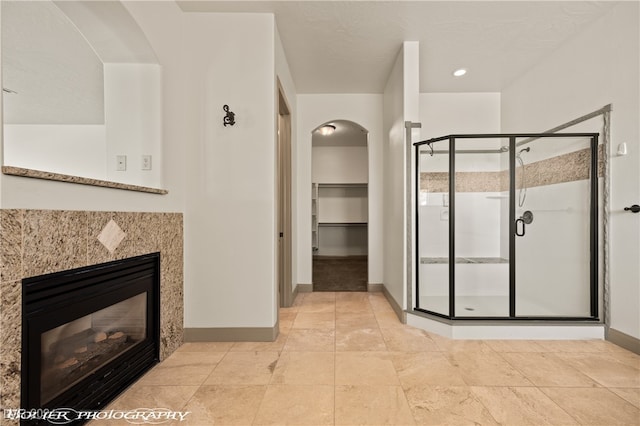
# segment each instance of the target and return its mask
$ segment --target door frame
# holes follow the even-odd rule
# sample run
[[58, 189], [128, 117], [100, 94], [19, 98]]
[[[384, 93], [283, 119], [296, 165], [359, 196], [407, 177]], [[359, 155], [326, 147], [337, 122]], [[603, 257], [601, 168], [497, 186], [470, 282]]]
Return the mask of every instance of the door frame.
[[276, 216], [277, 226], [277, 263], [278, 303], [280, 307], [289, 307], [293, 304], [292, 277], [292, 214], [291, 189], [292, 185], [291, 154], [291, 109], [285, 95], [284, 90], [279, 79], [277, 79], [277, 177], [276, 206], [277, 212]]

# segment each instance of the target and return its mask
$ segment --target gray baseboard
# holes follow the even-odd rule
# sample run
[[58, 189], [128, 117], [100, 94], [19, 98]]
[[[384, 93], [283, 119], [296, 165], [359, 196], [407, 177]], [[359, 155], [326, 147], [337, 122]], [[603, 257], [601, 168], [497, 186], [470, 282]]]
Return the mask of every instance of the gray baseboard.
[[313, 284], [302, 284], [298, 283], [296, 287], [296, 291], [299, 293], [303, 293], [312, 292], [313, 290]]
[[623, 348], [640, 355], [640, 339], [634, 337], [626, 334], [617, 330], [611, 328], [607, 328], [605, 334], [605, 339]]
[[383, 284], [379, 283], [368, 283], [367, 286], [367, 291], [370, 292], [382, 292], [384, 287]]
[[279, 332], [279, 324], [277, 323], [272, 327], [254, 327], [210, 328], [184, 328], [184, 342], [271, 342], [276, 340]]
[[406, 319], [406, 313], [396, 301], [389, 292], [383, 284], [382, 289], [384, 295], [390, 304], [392, 308], [396, 314], [401, 323], [406, 324], [407, 320]]

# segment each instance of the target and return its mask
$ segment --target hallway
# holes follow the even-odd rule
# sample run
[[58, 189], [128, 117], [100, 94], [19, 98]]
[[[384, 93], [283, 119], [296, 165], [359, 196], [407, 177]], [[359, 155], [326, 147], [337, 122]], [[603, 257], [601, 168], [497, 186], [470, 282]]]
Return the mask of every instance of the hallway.
[[293, 307], [280, 310], [280, 338], [271, 343], [230, 342], [208, 343], [187, 343], [165, 361], [152, 370], [111, 405], [108, 409], [130, 409], [142, 407], [159, 407], [190, 412], [186, 425], [261, 424], [353, 425], [358, 424], [451, 424], [514, 425], [535, 424], [636, 425], [640, 416], [640, 357], [605, 341], [453, 341], [400, 323], [382, 293], [308, 293], [298, 295]]

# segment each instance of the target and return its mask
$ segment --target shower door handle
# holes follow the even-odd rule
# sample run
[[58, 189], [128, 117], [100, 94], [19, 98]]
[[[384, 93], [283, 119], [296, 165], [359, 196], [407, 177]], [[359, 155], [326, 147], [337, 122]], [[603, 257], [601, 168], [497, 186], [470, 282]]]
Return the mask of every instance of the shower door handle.
[[[525, 229], [526, 225], [524, 219], [522, 218], [520, 218], [516, 220], [515, 225], [515, 235], [521, 237], [525, 235]], [[521, 228], [521, 232], [519, 232], [518, 226], [519, 222], [522, 226]]]

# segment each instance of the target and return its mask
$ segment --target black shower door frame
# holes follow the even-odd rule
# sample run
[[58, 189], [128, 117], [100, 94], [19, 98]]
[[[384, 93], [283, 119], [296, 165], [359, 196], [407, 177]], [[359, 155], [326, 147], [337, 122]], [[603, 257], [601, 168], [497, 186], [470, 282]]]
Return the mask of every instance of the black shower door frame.
[[[598, 208], [599, 204], [598, 177], [598, 143], [599, 133], [507, 133], [505, 134], [454, 134], [417, 142], [413, 144], [415, 148], [415, 191], [414, 195], [415, 215], [415, 296], [414, 310], [438, 317], [452, 320], [541, 321], [599, 321], [598, 278], [599, 269], [598, 242]], [[515, 167], [517, 147], [541, 138], [589, 138], [591, 155], [590, 168], [590, 287], [590, 317], [561, 316], [516, 316], [516, 219], [515, 215], [516, 207], [516, 176]], [[509, 295], [509, 316], [494, 317], [490, 316], [455, 316], [455, 309], [455, 167], [455, 139], [509, 139]], [[420, 279], [419, 223], [420, 169], [420, 146], [449, 140], [449, 225], [448, 234], [449, 252], [449, 315], [443, 314], [418, 307]]]

